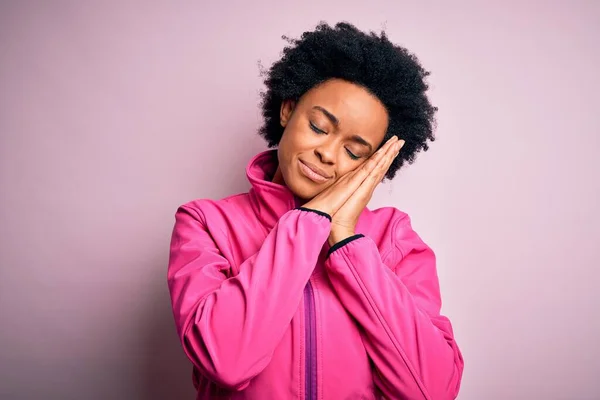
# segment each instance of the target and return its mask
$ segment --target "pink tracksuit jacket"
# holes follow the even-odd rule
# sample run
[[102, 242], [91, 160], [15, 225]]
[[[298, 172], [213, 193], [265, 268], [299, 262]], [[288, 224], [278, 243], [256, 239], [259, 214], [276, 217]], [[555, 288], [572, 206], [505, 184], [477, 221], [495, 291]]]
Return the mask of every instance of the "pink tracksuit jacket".
[[246, 171], [251, 186], [250, 191], [217, 201], [202, 199], [187, 203], [177, 210], [170, 250], [168, 282], [176, 326], [184, 351], [193, 364], [193, 382], [198, 392], [197, 399], [434, 399], [453, 399], [457, 396], [463, 371], [463, 359], [454, 339], [450, 321], [440, 314], [441, 300], [434, 253], [413, 230], [406, 214], [393, 207], [362, 211], [356, 229], [356, 235], [330, 247], [327, 242], [331, 222], [330, 215], [302, 207], [302, 202], [286, 187], [269, 181], [277, 166], [276, 150], [266, 150], [249, 161]]

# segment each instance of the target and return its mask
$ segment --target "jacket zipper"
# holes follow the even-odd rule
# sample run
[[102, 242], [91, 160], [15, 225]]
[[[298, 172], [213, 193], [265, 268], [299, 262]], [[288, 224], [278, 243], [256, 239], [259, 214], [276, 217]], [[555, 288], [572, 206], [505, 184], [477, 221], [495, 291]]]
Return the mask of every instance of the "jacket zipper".
[[305, 357], [305, 400], [313, 400], [317, 399], [316, 343], [315, 310], [313, 286], [309, 280], [304, 290], [305, 324], [305, 346], [306, 350]]
[[[309, 279], [304, 289], [305, 328], [305, 400], [317, 400], [317, 377], [316, 354], [316, 335], [315, 312], [314, 293], [312, 285]], [[300, 198], [294, 195], [294, 207], [300, 207], [303, 203]]]

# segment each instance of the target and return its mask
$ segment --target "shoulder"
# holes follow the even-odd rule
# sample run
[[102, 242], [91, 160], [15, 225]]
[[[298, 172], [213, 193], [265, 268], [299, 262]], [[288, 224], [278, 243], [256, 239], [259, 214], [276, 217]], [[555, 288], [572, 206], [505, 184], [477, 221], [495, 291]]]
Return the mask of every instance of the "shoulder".
[[200, 216], [207, 216], [227, 210], [229, 208], [234, 208], [238, 206], [242, 206], [248, 203], [248, 193], [239, 193], [217, 200], [206, 198], [200, 198], [189, 201], [180, 205], [177, 209], [178, 212], [184, 210]]
[[366, 209], [361, 216], [361, 222], [365, 230], [370, 234], [379, 238], [380, 243], [390, 250], [396, 250], [403, 256], [413, 251], [425, 250], [429, 248], [423, 241], [417, 232], [413, 228], [412, 221], [409, 214], [395, 207], [389, 206], [371, 210]]
[[202, 224], [207, 228], [219, 228], [222, 232], [232, 215], [238, 215], [240, 210], [249, 206], [248, 193], [239, 193], [217, 200], [206, 198], [200, 198], [189, 201], [178, 206], [176, 210], [176, 219], [184, 218], [191, 218]]
[[386, 236], [393, 237], [398, 226], [406, 225], [406, 224], [410, 225], [410, 218], [406, 212], [402, 211], [397, 208], [388, 206], [374, 209], [365, 208], [359, 219], [359, 223], [362, 229], [371, 234], [375, 234], [378, 236]]

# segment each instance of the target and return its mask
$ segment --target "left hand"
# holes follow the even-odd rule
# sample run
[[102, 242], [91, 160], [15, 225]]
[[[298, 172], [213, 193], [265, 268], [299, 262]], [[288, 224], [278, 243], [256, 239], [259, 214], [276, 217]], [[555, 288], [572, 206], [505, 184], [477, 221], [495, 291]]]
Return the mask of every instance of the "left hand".
[[[330, 246], [344, 239], [354, 235], [357, 222], [360, 215], [369, 202], [376, 187], [382, 181], [392, 162], [398, 154], [405, 142], [404, 140], [400, 140], [385, 149], [385, 153], [371, 173], [367, 176], [359, 187], [336, 213], [332, 215], [332, 222], [330, 234], [328, 240]], [[371, 157], [375, 156], [376, 152]]]

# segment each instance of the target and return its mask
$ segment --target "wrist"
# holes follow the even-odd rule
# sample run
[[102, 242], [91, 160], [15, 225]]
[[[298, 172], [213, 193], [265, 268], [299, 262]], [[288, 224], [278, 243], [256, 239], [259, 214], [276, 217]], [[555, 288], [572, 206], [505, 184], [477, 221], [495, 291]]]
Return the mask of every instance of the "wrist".
[[328, 240], [328, 243], [330, 247], [339, 242], [355, 235], [355, 232], [350, 230], [332, 230], [330, 233]]

